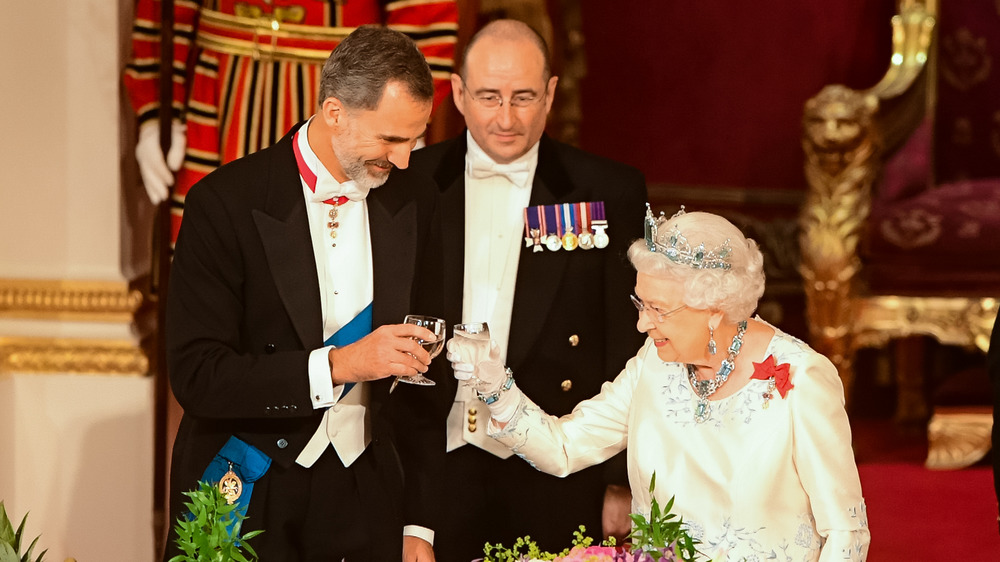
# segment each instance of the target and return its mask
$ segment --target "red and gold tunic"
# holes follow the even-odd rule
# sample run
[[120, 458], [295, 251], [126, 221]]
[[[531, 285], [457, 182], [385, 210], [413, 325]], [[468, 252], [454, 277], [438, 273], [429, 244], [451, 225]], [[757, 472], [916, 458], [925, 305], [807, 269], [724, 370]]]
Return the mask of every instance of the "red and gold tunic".
[[[430, 65], [435, 86], [434, 107], [449, 95], [458, 17], [455, 0], [179, 0], [173, 1], [172, 113], [174, 120], [187, 123], [186, 153], [171, 199], [172, 230], [171, 243], [175, 241], [180, 224], [185, 195], [195, 183], [218, 166], [273, 144], [295, 124], [316, 112], [321, 67], [334, 47], [357, 26], [378, 22], [412, 37]], [[125, 83], [140, 124], [157, 119], [159, 108], [161, 0], [137, 0], [132, 46], [134, 55], [125, 72]]]

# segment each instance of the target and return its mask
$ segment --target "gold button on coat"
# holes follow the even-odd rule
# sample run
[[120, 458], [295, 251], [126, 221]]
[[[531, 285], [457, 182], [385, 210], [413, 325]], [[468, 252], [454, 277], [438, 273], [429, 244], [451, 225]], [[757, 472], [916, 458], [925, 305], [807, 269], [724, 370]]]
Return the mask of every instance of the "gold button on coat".
[[567, 392], [571, 390], [572, 388], [572, 381], [568, 379], [563, 381], [562, 380], [561, 386], [560, 384], [562, 390]]
[[569, 341], [570, 345], [574, 347], [578, 345], [579, 343], [579, 336], [575, 334], [574, 334], [569, 337]]
[[475, 432], [477, 427], [475, 423], [470, 423], [468, 426], [469, 431], [471, 432]]

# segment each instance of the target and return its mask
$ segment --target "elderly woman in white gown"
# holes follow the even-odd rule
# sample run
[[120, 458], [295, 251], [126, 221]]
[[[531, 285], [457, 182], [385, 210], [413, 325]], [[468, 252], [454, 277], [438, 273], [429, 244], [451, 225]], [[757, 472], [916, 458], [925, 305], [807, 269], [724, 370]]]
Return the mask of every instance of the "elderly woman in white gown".
[[655, 498], [662, 506], [675, 495], [674, 512], [682, 516], [700, 551], [715, 561], [793, 561], [865, 560], [870, 540], [865, 508], [853, 452], [841, 381], [832, 363], [800, 341], [752, 315], [764, 290], [763, 257], [756, 244], [721, 216], [683, 211], [668, 219], [647, 213], [647, 235], [630, 246], [629, 258], [638, 272], [632, 300], [639, 311], [637, 328], [649, 337], [613, 382], [605, 383], [600, 393], [559, 418], [546, 414], [516, 387], [513, 374], [502, 365], [495, 350], [464, 338], [454, 338], [447, 344], [456, 377], [473, 386], [492, 412], [488, 432], [540, 470], [560, 477], [601, 462], [626, 448], [634, 511], [648, 515], [651, 506], [650, 479], [656, 474]]

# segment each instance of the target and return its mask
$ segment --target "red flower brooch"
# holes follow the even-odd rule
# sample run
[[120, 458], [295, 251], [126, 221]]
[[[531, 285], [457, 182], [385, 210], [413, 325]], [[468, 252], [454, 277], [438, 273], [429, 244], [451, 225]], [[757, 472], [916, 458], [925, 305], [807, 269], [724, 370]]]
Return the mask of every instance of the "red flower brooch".
[[773, 392], [776, 388], [784, 400], [789, 390], [795, 387], [790, 380], [790, 376], [789, 371], [790, 365], [786, 363], [781, 364], [777, 364], [772, 354], [759, 363], [754, 362], [754, 372], [751, 378], [756, 379], [769, 381], [768, 391], [764, 393], [764, 409], [768, 407], [770, 398], [773, 398]]

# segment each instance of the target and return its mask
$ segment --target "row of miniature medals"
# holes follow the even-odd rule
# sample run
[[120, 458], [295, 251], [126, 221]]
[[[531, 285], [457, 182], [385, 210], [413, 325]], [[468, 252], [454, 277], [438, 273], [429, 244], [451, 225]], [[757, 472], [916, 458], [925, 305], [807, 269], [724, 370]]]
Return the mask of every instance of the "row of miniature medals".
[[555, 204], [529, 207], [524, 209], [525, 231], [525, 247], [533, 247], [533, 252], [541, 252], [544, 247], [551, 251], [565, 250], [572, 251], [579, 247], [585, 250], [596, 248], [602, 249], [608, 246], [609, 238], [605, 231], [608, 227], [603, 201]]

